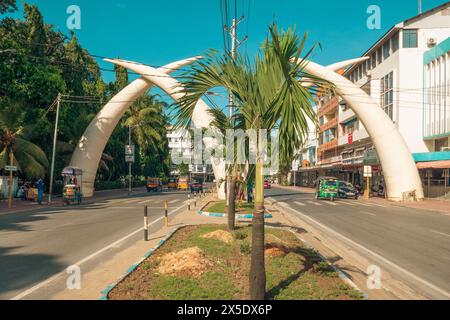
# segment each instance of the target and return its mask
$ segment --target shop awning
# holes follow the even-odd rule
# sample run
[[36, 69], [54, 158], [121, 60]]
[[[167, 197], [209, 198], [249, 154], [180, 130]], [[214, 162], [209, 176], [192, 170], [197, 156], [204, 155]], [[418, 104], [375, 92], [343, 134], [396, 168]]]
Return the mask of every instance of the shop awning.
[[436, 161], [424, 162], [420, 162], [416, 163], [418, 169], [449, 169], [450, 167], [450, 160], [445, 160], [443, 161]]

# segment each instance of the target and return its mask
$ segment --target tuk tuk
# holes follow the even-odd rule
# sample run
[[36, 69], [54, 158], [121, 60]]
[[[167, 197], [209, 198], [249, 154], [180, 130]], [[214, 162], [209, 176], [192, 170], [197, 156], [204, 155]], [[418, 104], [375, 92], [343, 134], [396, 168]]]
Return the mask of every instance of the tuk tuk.
[[159, 178], [148, 178], [147, 181], [147, 192], [156, 191], [156, 192], [162, 190], [162, 187], [161, 182]]
[[175, 178], [169, 178], [168, 183], [168, 189], [177, 189], [177, 179]]
[[[67, 167], [63, 169], [61, 176], [62, 175], [64, 177], [63, 200], [63, 205], [70, 205], [74, 203], [80, 205], [82, 202], [82, 197], [83, 199], [81, 184], [82, 186], [82, 169], [75, 167]], [[80, 184], [78, 184], [78, 177], [80, 180]]]
[[338, 198], [339, 180], [337, 178], [331, 177], [322, 177], [318, 179], [317, 183], [315, 196], [317, 200], [322, 199], [327, 199], [333, 201], [337, 198]]
[[179, 190], [183, 190], [187, 191], [189, 187], [188, 178], [186, 177], [180, 177], [178, 183], [178, 188]]

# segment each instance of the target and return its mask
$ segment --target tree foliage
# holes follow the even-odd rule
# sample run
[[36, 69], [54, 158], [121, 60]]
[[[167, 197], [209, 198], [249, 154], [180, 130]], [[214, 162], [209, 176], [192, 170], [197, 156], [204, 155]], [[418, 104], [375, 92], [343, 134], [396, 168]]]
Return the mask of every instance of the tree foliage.
[[[59, 92], [63, 95], [60, 117], [57, 149], [56, 174], [57, 178], [62, 168], [69, 163], [71, 156], [85, 129], [105, 103], [128, 84], [128, 72], [122, 68], [116, 68], [116, 81], [107, 84], [103, 81], [101, 71], [97, 62], [79, 42], [75, 34], [66, 35], [54, 30], [53, 26], [46, 24], [43, 16], [37, 6], [24, 4], [24, 19], [3, 18], [0, 22], [0, 113], [4, 114], [12, 104], [20, 103], [20, 114], [17, 125], [22, 128], [21, 135], [27, 141], [41, 148], [47, 160], [51, 158], [55, 113], [55, 108], [50, 108]], [[144, 97], [135, 103], [116, 128], [105, 149], [97, 179], [116, 180], [128, 173], [124, 157], [124, 145], [128, 143], [128, 132], [127, 123], [139, 118], [144, 122], [143, 126], [133, 132], [133, 141], [137, 141], [139, 154], [138, 161], [133, 167], [133, 172], [136, 176], [168, 174], [168, 162], [165, 158], [168, 154], [165, 132], [167, 121], [163, 110], [165, 106], [148, 92]], [[15, 9], [15, 1], [0, 0], [0, 14]], [[22, 172], [24, 178], [31, 178], [27, 172]], [[46, 169], [45, 173], [48, 179], [49, 173]]]

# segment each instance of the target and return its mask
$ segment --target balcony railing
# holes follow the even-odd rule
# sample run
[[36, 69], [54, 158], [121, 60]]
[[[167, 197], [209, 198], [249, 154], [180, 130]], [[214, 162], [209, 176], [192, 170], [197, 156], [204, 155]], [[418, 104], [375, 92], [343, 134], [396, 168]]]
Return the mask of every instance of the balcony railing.
[[338, 144], [338, 140], [336, 139], [335, 139], [331, 141], [318, 146], [318, 152], [322, 152], [336, 148], [337, 148]]
[[323, 132], [329, 129], [337, 126], [338, 124], [338, 120], [339, 119], [335, 118], [320, 126], [319, 131], [322, 132]]
[[324, 115], [332, 113], [335, 109], [337, 109], [339, 105], [339, 101], [338, 97], [334, 97], [320, 107], [318, 112], [319, 116], [319, 117]]

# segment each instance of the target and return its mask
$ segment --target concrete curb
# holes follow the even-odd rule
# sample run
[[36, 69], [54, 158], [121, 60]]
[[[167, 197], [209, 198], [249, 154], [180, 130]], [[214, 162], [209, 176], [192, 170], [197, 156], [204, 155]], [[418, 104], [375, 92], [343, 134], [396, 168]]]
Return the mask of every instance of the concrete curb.
[[131, 265], [119, 279], [115, 282], [109, 285], [103, 290], [99, 293], [101, 293], [99, 300], [109, 300], [108, 297], [109, 292], [113, 289], [127, 277], [144, 261], [149, 257], [159, 248], [174, 235], [177, 231], [186, 226], [181, 226], [176, 228], [172, 231], [163, 239], [159, 241], [155, 248], [151, 249], [145, 253], [143, 257], [137, 262]]
[[[227, 214], [223, 213], [206, 212], [204, 211], [198, 210], [197, 213], [204, 216], [218, 218], [227, 217]], [[237, 214], [236, 217], [238, 219], [253, 219], [253, 214]], [[264, 215], [265, 219], [269, 219], [273, 218], [272, 214], [266, 214]]]

